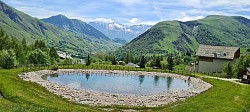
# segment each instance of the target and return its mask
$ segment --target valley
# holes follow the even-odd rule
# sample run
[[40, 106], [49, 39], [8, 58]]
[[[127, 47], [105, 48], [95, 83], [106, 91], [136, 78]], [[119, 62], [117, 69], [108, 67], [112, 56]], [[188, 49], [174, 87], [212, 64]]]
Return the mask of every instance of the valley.
[[100, 0], [82, 1], [74, 0], [70, 1], [58, 0], [31, 0], [27, 1], [9, 0], [0, 0], [0, 112], [35, 112], [101, 112], [105, 111], [124, 112], [208, 112], [245, 112], [250, 110], [250, 15], [248, 9], [250, 2], [242, 0], [236, 1], [209, 1], [205, 0], [185, 1], [174, 1], [167, 0], [163, 1], [139, 0], [114, 0], [104, 1]]

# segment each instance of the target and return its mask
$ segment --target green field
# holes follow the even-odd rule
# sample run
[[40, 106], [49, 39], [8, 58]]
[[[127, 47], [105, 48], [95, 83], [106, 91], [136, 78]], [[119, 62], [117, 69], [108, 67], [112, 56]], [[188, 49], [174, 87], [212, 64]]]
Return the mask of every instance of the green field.
[[[203, 111], [212, 112], [238, 112], [249, 111], [250, 105], [250, 85], [240, 85], [229, 82], [219, 80], [215, 79], [203, 79], [212, 84], [214, 87], [207, 91], [195, 97], [188, 98], [187, 100], [160, 107], [153, 108], [141, 107], [112, 106], [104, 107], [100, 106], [94, 107], [72, 103], [51, 93], [41, 86], [35, 83], [29, 82], [24, 81], [18, 78], [17, 74], [21, 73], [23, 69], [19, 68], [20, 69], [14, 69], [8, 70], [0, 69], [0, 90], [4, 97], [5, 98], [0, 98], [0, 112], [16, 111], [35, 112], [33, 111], [44, 112], [56, 112], [60, 111], [64, 112], [75, 111], [102, 111], [105, 109], [116, 111], [126, 110], [129, 109], [145, 111], [173, 111], [180, 112], [187, 111], [191, 112], [195, 111], [199, 112]], [[105, 70], [105, 67], [101, 68]], [[130, 68], [124, 68], [125, 70]]]

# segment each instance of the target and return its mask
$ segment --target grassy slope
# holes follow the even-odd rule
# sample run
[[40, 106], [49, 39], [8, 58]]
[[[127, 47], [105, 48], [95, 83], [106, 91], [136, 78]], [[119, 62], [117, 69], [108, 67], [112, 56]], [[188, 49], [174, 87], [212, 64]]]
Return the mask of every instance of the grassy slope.
[[[23, 81], [16, 75], [22, 71], [21, 69], [8, 70], [4, 70], [0, 69], [0, 91], [4, 94], [5, 99], [0, 99], [0, 111], [90, 111], [90, 110], [94, 111], [97, 107], [93, 107], [71, 103], [49, 92], [44, 88], [35, 83]], [[238, 112], [247, 111], [250, 106], [250, 85], [245, 86], [219, 80], [213, 79], [204, 79], [209, 83], [213, 84], [214, 87], [207, 91], [195, 97], [192, 97], [184, 101], [179, 102], [164, 106], [155, 108], [149, 108], [143, 107], [137, 108], [120, 106], [102, 107], [97, 108], [111, 108], [117, 111], [119, 110], [130, 109], [153, 111], [169, 111], [173, 112], [194, 111], [204, 111], [208, 112], [215, 111], [221, 112], [222, 111], [231, 111]], [[95, 111], [100, 111], [99, 109]]]
[[250, 20], [242, 17], [235, 17], [219, 16], [215, 16], [209, 16], [203, 19], [192, 21], [185, 22], [171, 21], [164, 21], [157, 24], [143, 34], [133, 40], [122, 48], [118, 50], [118, 55], [120, 51], [121, 52], [130, 52], [136, 54], [165, 54], [166, 51], [171, 52], [175, 51], [184, 53], [187, 51], [196, 51], [200, 43], [201, 44], [214, 45], [235, 46], [246, 47], [250, 47]]
[[217, 16], [208, 16], [208, 17], [201, 20], [198, 20], [200, 24], [201, 23], [200, 27], [202, 27], [206, 29], [208, 31], [212, 33], [212, 35], [219, 39], [221, 44], [223, 45], [230, 46], [239, 46], [244, 47], [248, 46], [249, 48], [249, 41], [250, 35], [249, 37], [250, 28], [244, 24], [243, 24], [238, 21], [237, 21], [236, 17]]
[[22, 81], [22, 80], [18, 78], [17, 74], [21, 72], [21, 69], [16, 69], [14, 70], [0, 70], [0, 80], [1, 78], [0, 86], [0, 90], [3, 94], [6, 99], [0, 99], [0, 104], [1, 102], [0, 108], [1, 106], [0, 111], [52, 111], [85, 111], [96, 110], [92, 107], [79, 105], [77, 104], [71, 103], [47, 91], [46, 89], [35, 83]]
[[109, 40], [99, 39], [88, 36], [84, 34], [77, 34], [63, 30], [60, 29], [50, 24], [44, 22], [36, 18], [34, 18], [9, 6], [5, 4], [2, 4], [2, 1], [0, 1], [0, 9], [2, 6], [4, 10], [0, 10], [0, 29], [2, 29], [7, 35], [13, 37], [17, 37], [20, 41], [22, 38], [26, 38], [27, 42], [30, 43], [34, 43], [35, 40], [45, 40], [48, 45], [52, 46], [56, 46], [59, 50], [70, 51], [73, 53], [86, 54], [91, 51], [96, 52], [96, 51], [100, 51], [104, 52], [105, 51], [114, 50], [118, 45]]
[[187, 112], [191, 112], [195, 111], [200, 112], [239, 112], [247, 111], [249, 109], [250, 105], [250, 86], [244, 86], [224, 81], [213, 79], [205, 79], [206, 81], [211, 83], [214, 87], [210, 89], [210, 90], [194, 98], [189, 98], [189, 99], [185, 101], [172, 104], [167, 106], [161, 107], [155, 111], [159, 110], [163, 111], [176, 112], [183, 112], [183, 111]]

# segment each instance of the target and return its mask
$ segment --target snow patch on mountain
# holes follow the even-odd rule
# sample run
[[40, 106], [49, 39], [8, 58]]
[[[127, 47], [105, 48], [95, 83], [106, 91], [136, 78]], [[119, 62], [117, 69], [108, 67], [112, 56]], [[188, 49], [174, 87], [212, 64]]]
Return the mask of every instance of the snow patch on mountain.
[[88, 23], [112, 39], [116, 39], [119, 38], [123, 40], [130, 41], [146, 31], [147, 30], [153, 26], [151, 25], [146, 25], [142, 24], [136, 25], [125, 25], [118, 23], [111, 19], [99, 18], [94, 21]]

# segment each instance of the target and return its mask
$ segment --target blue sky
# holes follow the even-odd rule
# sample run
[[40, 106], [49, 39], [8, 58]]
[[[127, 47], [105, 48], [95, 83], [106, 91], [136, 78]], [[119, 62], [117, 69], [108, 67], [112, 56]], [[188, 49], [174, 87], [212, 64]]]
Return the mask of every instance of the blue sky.
[[208, 15], [217, 15], [238, 16], [242, 16], [250, 18], [250, 0], [193, 0], [1, 0], [4, 2], [13, 7], [30, 15], [34, 17], [41, 18], [46, 18], [55, 15], [62, 14], [70, 18], [75, 19], [80, 19], [83, 21], [87, 22], [96, 20], [101, 21], [110, 22], [115, 21], [120, 23], [129, 25], [136, 24], [154, 24], [160, 21], [169, 20], [174, 20], [185, 21], [199, 19], [206, 17]]

